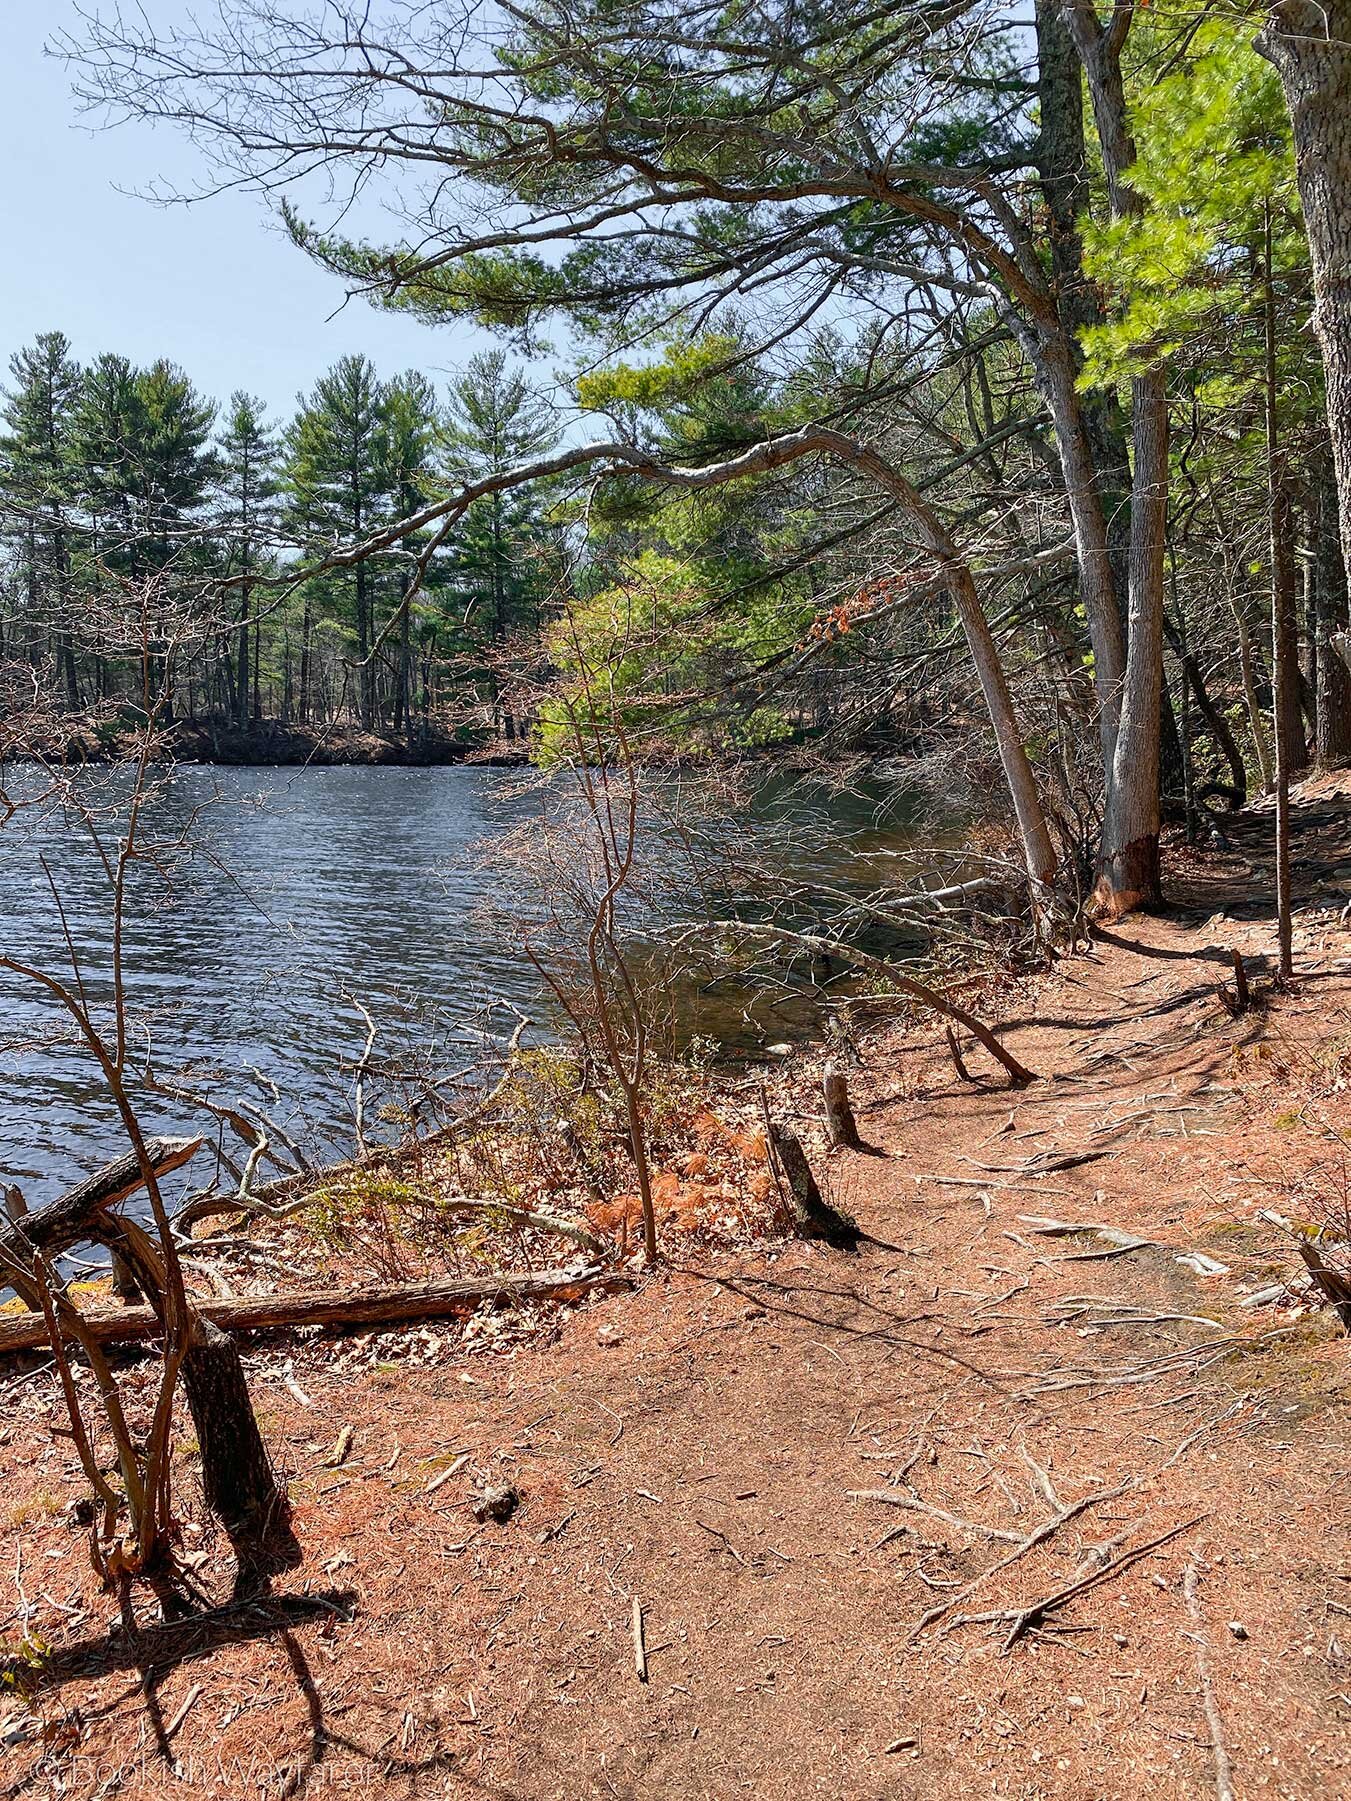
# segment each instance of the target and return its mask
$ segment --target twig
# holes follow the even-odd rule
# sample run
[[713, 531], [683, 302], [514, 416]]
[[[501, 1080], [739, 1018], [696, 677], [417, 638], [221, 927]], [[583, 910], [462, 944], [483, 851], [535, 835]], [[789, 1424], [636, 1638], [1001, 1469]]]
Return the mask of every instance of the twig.
[[725, 1533], [697, 1518], [695, 1523], [706, 1532], [719, 1540], [738, 1563], [745, 1567], [746, 1561], [732, 1544]]
[[365, 1134], [365, 1082], [377, 1033], [377, 1029], [370, 1013], [361, 1001], [354, 996], [348, 996], [352, 1004], [361, 1014], [366, 1026], [366, 1035], [363, 1050], [354, 1072], [353, 1102], [355, 1139], [358, 1156], [369, 1155], [370, 1147]]
[[1007, 1654], [1022, 1636], [1037, 1626], [1047, 1613], [1134, 1564], [1149, 1553], [1194, 1527], [1208, 1516], [1202, 1514], [1113, 1559], [1102, 1567], [1022, 1609], [1002, 1609], [987, 1614], [962, 1616], [954, 1625], [966, 1623], [1010, 1623], [1010, 1630], [1002, 1648], [1002, 1654]]
[[636, 1594], [632, 1597], [632, 1632], [636, 1675], [640, 1683], [646, 1684], [648, 1680], [648, 1671], [644, 1632], [644, 1624], [642, 1606]]
[[1025, 1553], [1044, 1542], [1063, 1526], [1091, 1507], [1118, 1498], [1135, 1486], [1136, 1478], [1131, 1477], [1113, 1490], [1094, 1492], [1063, 1509], [1020, 1542], [1016, 1550], [977, 1576], [956, 1594], [928, 1611], [918, 1622], [913, 1631], [923, 1630], [959, 1603], [965, 1600], [989, 1579], [1007, 1569]]
[[163, 1737], [165, 1742], [171, 1739], [183, 1723], [187, 1716], [202, 1694], [204, 1685], [198, 1682], [192, 1686], [171, 1719], [164, 1728]]
[[1234, 1801], [1231, 1765], [1224, 1739], [1223, 1724], [1215, 1695], [1208, 1647], [1198, 1593], [1198, 1571], [1195, 1563], [1188, 1563], [1184, 1576], [1183, 1593], [1189, 1615], [1196, 1623], [1198, 1629], [1193, 1635], [1204, 1710], [1209, 1731], [1214, 1762], [1217, 1801]]

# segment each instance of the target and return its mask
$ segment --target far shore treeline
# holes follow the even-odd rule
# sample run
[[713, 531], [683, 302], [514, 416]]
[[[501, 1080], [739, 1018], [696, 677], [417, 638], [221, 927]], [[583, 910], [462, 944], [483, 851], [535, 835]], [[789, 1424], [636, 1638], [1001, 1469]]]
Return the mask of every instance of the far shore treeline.
[[553, 444], [556, 428], [537, 393], [499, 351], [481, 354], [440, 393], [418, 371], [383, 380], [364, 356], [342, 357], [283, 420], [241, 389], [217, 405], [168, 359], [143, 368], [112, 352], [81, 365], [63, 334], [52, 330], [12, 356], [0, 416], [0, 659], [45, 670], [62, 707], [72, 716], [136, 708], [143, 678], [136, 625], [145, 604], [166, 656], [156, 684], [162, 723], [207, 718], [239, 733], [273, 722], [300, 727], [344, 720], [376, 732], [423, 737], [458, 692], [485, 725], [513, 733], [514, 722], [499, 716], [490, 651], [517, 630], [537, 628], [551, 583], [557, 527], [539, 490], [493, 498], [476, 507], [430, 561], [414, 607], [402, 606], [427, 534], [409, 536], [352, 570], [329, 570], [288, 590], [288, 576], [344, 542], [358, 542], [425, 505], [449, 483], [496, 470]]

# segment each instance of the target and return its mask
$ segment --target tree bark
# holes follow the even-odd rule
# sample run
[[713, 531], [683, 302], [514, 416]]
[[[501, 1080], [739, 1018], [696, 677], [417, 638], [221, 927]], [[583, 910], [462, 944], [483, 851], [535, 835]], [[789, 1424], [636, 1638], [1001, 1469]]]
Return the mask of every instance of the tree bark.
[[[237, 728], [242, 732], [247, 728], [250, 712], [250, 681], [251, 663], [250, 630], [251, 584], [246, 580], [241, 586], [240, 614], [238, 619], [234, 705], [234, 719]], [[249, 548], [246, 542], [244, 556], [249, 556]]]
[[1316, 760], [1320, 767], [1337, 766], [1351, 759], [1351, 674], [1334, 647], [1334, 638], [1348, 627], [1348, 589], [1340, 542], [1336, 486], [1330, 455], [1323, 455], [1316, 464], [1312, 512], [1314, 625], [1317, 648]]
[[1280, 74], [1292, 122], [1298, 180], [1310, 250], [1315, 298], [1314, 321], [1323, 355], [1328, 415], [1336, 477], [1344, 568], [1351, 569], [1351, 0], [1278, 0], [1255, 44]]
[[[1169, 485], [1167, 392], [1164, 370], [1160, 366], [1132, 379], [1132, 469], [1126, 658], [1120, 717], [1108, 785], [1094, 905], [1099, 914], [1111, 918], [1160, 902], [1158, 834], [1165, 550]], [[1062, 15], [1079, 55], [1087, 83], [1113, 215], [1117, 218], [1140, 217], [1145, 203], [1129, 179], [1135, 159], [1120, 56], [1135, 13], [1129, 5], [1115, 5], [1104, 27], [1094, 0], [1061, 0]]]
[[1093, 899], [1103, 917], [1116, 918], [1136, 908], [1155, 906], [1161, 902], [1158, 837], [1160, 822], [1159, 790], [1164, 564], [1168, 483], [1168, 411], [1164, 372], [1157, 368], [1133, 380], [1134, 462], [1127, 667], [1120, 724], [1104, 821], [1100, 870]]
[[1039, 183], [1047, 209], [1052, 281], [1059, 332], [1053, 343], [1046, 338], [1033, 350], [1060, 454], [1093, 653], [1105, 779], [1110, 780], [1125, 659], [1121, 597], [1125, 586], [1112, 541], [1112, 519], [1126, 516], [1129, 472], [1119, 411], [1110, 395], [1082, 395], [1077, 384], [1082, 365], [1078, 334], [1103, 316], [1095, 292], [1085, 275], [1079, 221], [1088, 210], [1091, 195], [1083, 113], [1083, 70], [1060, 0], [1036, 0], [1040, 124], [1037, 155]]
[[770, 1121], [767, 1134], [770, 1155], [787, 1186], [781, 1192], [798, 1234], [805, 1238], [822, 1240], [835, 1248], [854, 1250], [861, 1235], [856, 1224], [827, 1203], [821, 1193], [800, 1140], [786, 1125]]
[[180, 1370], [200, 1449], [204, 1500], [221, 1522], [235, 1552], [238, 1569], [236, 1587], [240, 1593], [254, 1588], [262, 1577], [282, 1569], [295, 1568], [302, 1558], [291, 1527], [286, 1491], [280, 1486], [257, 1424], [238, 1347], [226, 1331], [194, 1307], [191, 1336]]
[[827, 1138], [832, 1148], [860, 1148], [861, 1140], [854, 1114], [849, 1099], [847, 1077], [829, 1061], [823, 1073], [823, 1101]]
[[1289, 478], [1279, 466], [1273, 472], [1269, 496], [1271, 560], [1273, 701], [1277, 766], [1287, 777], [1304, 768], [1308, 760], [1300, 700], [1298, 654], [1298, 576], [1295, 551], [1293, 509]]

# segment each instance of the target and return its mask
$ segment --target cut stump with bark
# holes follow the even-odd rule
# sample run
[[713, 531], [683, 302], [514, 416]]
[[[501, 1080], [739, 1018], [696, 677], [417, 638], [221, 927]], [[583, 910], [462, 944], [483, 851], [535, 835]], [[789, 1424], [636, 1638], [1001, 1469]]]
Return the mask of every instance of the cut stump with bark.
[[856, 1223], [829, 1204], [822, 1195], [801, 1142], [795, 1133], [786, 1125], [770, 1122], [767, 1134], [769, 1153], [776, 1176], [781, 1176], [780, 1191], [798, 1235], [804, 1238], [821, 1240], [838, 1249], [855, 1250], [862, 1235]]
[[823, 1074], [823, 1098], [825, 1122], [828, 1142], [832, 1148], [862, 1149], [862, 1142], [849, 1098], [847, 1076], [831, 1062], [827, 1062]]

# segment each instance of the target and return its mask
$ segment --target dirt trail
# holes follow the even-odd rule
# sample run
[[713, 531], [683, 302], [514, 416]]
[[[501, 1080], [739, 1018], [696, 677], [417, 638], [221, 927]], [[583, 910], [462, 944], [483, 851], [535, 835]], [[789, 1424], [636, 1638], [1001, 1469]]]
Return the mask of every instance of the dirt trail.
[[[48, 1766], [72, 1795], [341, 1793], [465, 1797], [1157, 1797], [1222, 1795], [1226, 1762], [1237, 1797], [1351, 1794], [1351, 1556], [1346, 1513], [1351, 1352], [1329, 1316], [1241, 1303], [1292, 1263], [1259, 1207], [1300, 1213], [1329, 1161], [1328, 1128], [1347, 1130], [1351, 1030], [1345, 794], [1324, 783], [1300, 813], [1301, 913], [1295, 993], [1235, 1018], [1218, 998], [1236, 945], [1256, 978], [1271, 947], [1262, 817], [1236, 824], [1230, 851], [1178, 862], [1170, 917], [1133, 920], [1016, 995], [1008, 1042], [1042, 1079], [1026, 1092], [959, 1083], [931, 1039], [876, 1039], [852, 1080], [864, 1135], [886, 1155], [834, 1154], [831, 1189], [878, 1240], [853, 1257], [798, 1244], [760, 1256], [692, 1254], [632, 1296], [577, 1310], [549, 1350], [351, 1377], [295, 1347], [292, 1389], [267, 1390], [265, 1430], [286, 1449], [308, 1562], [275, 1606], [111, 1637], [92, 1589], [83, 1620], [43, 1617], [54, 1650], [36, 1699], [53, 1733]], [[79, 1577], [80, 1540], [63, 1521], [26, 1519], [23, 1586], [59, 1599]], [[523, 1499], [511, 1522], [476, 1527], [465, 1504], [471, 1468], [508, 1475]], [[1144, 1248], [1038, 1232], [1044, 1219], [1101, 1223], [1149, 1242]], [[50, 1792], [31, 1742], [9, 1755], [18, 1793]], [[16, 1480], [44, 1443], [16, 1426], [3, 1453]], [[642, 1607], [648, 1681], [634, 1673], [633, 1598]], [[169, 1784], [155, 1745], [192, 1698], [168, 1745], [182, 1784]], [[1016, 1616], [1077, 1582], [1088, 1585], [1041, 1616]], [[354, 1450], [335, 1470], [328, 1453], [345, 1424]]]

